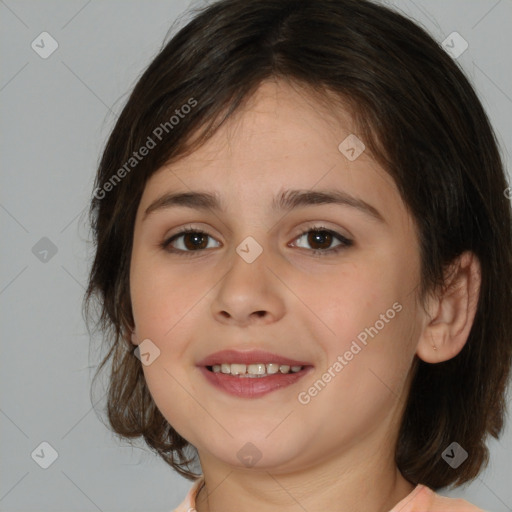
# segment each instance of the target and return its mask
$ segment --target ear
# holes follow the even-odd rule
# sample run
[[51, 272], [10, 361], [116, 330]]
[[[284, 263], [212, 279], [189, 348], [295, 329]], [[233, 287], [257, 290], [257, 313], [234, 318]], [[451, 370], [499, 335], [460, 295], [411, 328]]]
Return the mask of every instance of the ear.
[[461, 351], [467, 340], [473, 323], [477, 308], [481, 283], [481, 267], [477, 257], [472, 252], [468, 251], [459, 256], [450, 269], [444, 291], [441, 296], [430, 300], [422, 331], [419, 337], [416, 354], [424, 361], [430, 363], [437, 363], [449, 360], [454, 357]]

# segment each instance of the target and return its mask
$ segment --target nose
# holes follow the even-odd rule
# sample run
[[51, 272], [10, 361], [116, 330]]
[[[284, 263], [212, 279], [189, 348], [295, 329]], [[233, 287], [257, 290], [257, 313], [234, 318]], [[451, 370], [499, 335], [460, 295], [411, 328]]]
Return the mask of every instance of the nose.
[[215, 289], [216, 293], [211, 305], [212, 313], [219, 322], [232, 325], [245, 326], [255, 323], [269, 324], [279, 320], [285, 314], [285, 301], [282, 295], [284, 290], [281, 282], [276, 276], [278, 272], [275, 266], [269, 268], [270, 259], [268, 251], [264, 250], [257, 259], [248, 264], [235, 250], [230, 261], [229, 266], [220, 283]]

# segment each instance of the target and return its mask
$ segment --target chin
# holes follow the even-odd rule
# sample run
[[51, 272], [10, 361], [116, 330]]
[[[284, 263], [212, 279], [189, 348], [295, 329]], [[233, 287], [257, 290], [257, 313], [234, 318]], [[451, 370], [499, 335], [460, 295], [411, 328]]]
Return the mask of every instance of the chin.
[[210, 453], [216, 458], [226, 464], [234, 467], [238, 470], [262, 470], [275, 472], [295, 470], [297, 465], [297, 457], [304, 453], [304, 449], [297, 448], [297, 442], [286, 432], [286, 440], [276, 435], [274, 439], [266, 438], [267, 434], [260, 436], [251, 436], [248, 431], [246, 436], [237, 436], [236, 438], [215, 446], [208, 443], [205, 444], [210, 447]]

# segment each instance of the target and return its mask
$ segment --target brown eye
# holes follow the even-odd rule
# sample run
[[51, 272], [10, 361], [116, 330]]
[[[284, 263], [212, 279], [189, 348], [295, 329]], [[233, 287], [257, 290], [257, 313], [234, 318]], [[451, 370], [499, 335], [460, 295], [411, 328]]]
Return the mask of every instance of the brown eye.
[[209, 239], [214, 240], [211, 236], [206, 233], [199, 230], [188, 229], [174, 235], [161, 244], [163, 248], [169, 252], [186, 254], [192, 252], [197, 252], [208, 248]]
[[328, 249], [333, 241], [333, 236], [330, 232], [326, 231], [309, 231], [307, 238], [308, 243], [312, 246], [313, 249]]
[[[335, 253], [354, 244], [353, 242], [340, 234], [328, 229], [319, 228], [311, 229], [301, 234], [296, 240], [306, 238], [307, 244], [311, 247], [310, 252], [316, 255], [326, 255]], [[195, 252], [199, 252], [212, 247], [208, 245], [210, 240], [215, 240], [211, 236], [206, 233], [199, 230], [191, 229], [186, 229], [174, 235], [162, 243], [161, 245], [164, 250], [181, 255], [190, 255]], [[337, 240], [337, 245], [332, 246], [333, 242]], [[220, 245], [212, 246], [219, 247]]]
[[[311, 248], [311, 253], [318, 255], [325, 255], [335, 253], [354, 244], [353, 241], [348, 239], [340, 234], [331, 230], [320, 227], [315, 227], [301, 234], [296, 240], [305, 239], [307, 243]], [[337, 240], [339, 243], [332, 247], [333, 242]]]
[[185, 247], [189, 250], [202, 249], [206, 248], [208, 243], [207, 241], [208, 235], [203, 234], [193, 232], [195, 233], [189, 233], [183, 234], [183, 242]]

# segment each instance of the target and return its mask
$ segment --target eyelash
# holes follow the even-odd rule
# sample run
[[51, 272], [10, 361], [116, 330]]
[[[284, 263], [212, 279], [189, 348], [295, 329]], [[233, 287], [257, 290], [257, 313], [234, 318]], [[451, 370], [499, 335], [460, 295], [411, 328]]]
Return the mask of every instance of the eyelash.
[[[311, 232], [323, 233], [327, 233], [331, 235], [341, 243], [333, 248], [324, 250], [318, 249], [312, 249], [311, 253], [316, 256], [325, 256], [331, 254], [336, 254], [342, 250], [347, 248], [353, 245], [353, 241], [334, 231], [326, 228], [323, 226], [313, 226], [308, 229], [297, 236], [295, 240], [299, 239]], [[191, 251], [186, 251], [179, 249], [175, 249], [169, 246], [172, 242], [185, 234], [195, 233], [205, 235], [209, 237], [211, 236], [202, 230], [189, 227], [184, 227], [169, 238], [163, 241], [160, 245], [163, 250], [182, 256], [191, 256], [196, 252], [204, 251], [206, 249], [202, 249]]]

